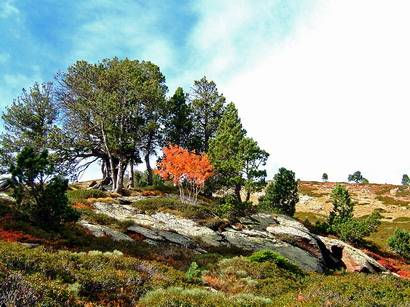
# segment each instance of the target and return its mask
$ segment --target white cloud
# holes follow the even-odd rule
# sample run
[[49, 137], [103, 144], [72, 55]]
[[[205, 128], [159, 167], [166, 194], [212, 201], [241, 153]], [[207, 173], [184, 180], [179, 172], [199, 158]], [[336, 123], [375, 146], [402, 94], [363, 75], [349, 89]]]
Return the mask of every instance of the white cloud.
[[7, 18], [14, 15], [15, 16], [20, 14], [19, 10], [15, 7], [14, 2], [13, 0], [2, 0], [2, 3], [0, 3], [0, 19], [3, 18]]
[[409, 38], [410, 21], [408, 17], [410, 2], [404, 0], [384, 1], [366, 0], [358, 1], [350, 0], [338, 1], [325, 1], [291, 39], [273, 48], [252, 67], [221, 84], [226, 96], [237, 103], [245, 125], [249, 132], [271, 153], [270, 162], [271, 167], [284, 166], [294, 169], [299, 177], [306, 179], [318, 179], [325, 170], [332, 180], [346, 180], [347, 174], [359, 169], [372, 181], [383, 182], [399, 182], [402, 174], [410, 171], [409, 117], [410, 105], [410, 44]]
[[[157, 16], [154, 11], [146, 11], [141, 7], [133, 2], [129, 2], [129, 6], [113, 9], [112, 2], [102, 2], [103, 6], [107, 6], [108, 14], [96, 17], [92, 15], [88, 16], [89, 21], [79, 27], [73, 37], [73, 50], [67, 62], [69, 64], [77, 60], [82, 59], [90, 61], [99, 61], [103, 58], [108, 58], [116, 56], [126, 56], [130, 58], [145, 60], [149, 60], [160, 66], [162, 70], [165, 70], [174, 64], [174, 51], [167, 39], [153, 32], [155, 28], [155, 24], [161, 16]], [[97, 7], [101, 8], [101, 3], [88, 2], [84, 4], [84, 10], [91, 10]]]

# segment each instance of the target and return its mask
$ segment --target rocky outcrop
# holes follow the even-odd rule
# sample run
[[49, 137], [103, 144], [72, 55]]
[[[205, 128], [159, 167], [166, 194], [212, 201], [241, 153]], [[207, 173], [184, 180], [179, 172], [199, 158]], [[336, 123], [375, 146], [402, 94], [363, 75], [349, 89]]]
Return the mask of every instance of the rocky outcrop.
[[77, 222], [82, 226], [88, 230], [96, 237], [110, 237], [115, 241], [133, 241], [133, 239], [127, 235], [118, 231], [114, 230], [109, 227], [101, 225], [92, 224], [84, 220]]
[[319, 236], [320, 240], [324, 243], [329, 253], [334, 257], [341, 261], [342, 265], [346, 268], [346, 271], [351, 272], [364, 272], [368, 273], [385, 272], [388, 270], [376, 261], [376, 260], [367, 255], [363, 252], [342, 241], [336, 239], [325, 237]]
[[[132, 221], [133, 225], [127, 228], [129, 233], [135, 233], [146, 242], [150, 244], [175, 244], [202, 252], [212, 250], [216, 248], [234, 248], [246, 251], [253, 251], [266, 248], [276, 251], [290, 259], [306, 271], [322, 272], [329, 268], [345, 267], [349, 271], [372, 272], [386, 271], [386, 269], [364, 253], [341, 241], [314, 235], [301, 223], [287, 216], [260, 213], [239, 219], [239, 223], [217, 231], [201, 225], [192, 220], [179, 217], [168, 213], [158, 212], [154, 214], [140, 214], [137, 209], [131, 205], [113, 204], [98, 202], [93, 205], [98, 213], [104, 214], [121, 221]], [[115, 240], [132, 240], [131, 237], [108, 228], [108, 226], [94, 225], [82, 220], [81, 224], [97, 236], [110, 236]]]

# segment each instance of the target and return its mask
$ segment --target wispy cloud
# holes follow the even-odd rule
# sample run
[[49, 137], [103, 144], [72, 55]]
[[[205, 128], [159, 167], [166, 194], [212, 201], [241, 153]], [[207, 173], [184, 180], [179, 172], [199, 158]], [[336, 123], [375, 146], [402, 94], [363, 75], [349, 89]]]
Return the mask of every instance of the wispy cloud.
[[2, 18], [6, 18], [19, 15], [20, 12], [14, 4], [15, 4], [15, 1], [13, 0], [3, 0], [1, 4], [0, 2], [0, 19]]

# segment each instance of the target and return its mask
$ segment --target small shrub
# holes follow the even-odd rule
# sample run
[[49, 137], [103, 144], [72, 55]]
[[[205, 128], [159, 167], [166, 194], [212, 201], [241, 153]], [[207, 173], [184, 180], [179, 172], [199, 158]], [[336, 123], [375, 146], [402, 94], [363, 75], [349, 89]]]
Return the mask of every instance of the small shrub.
[[186, 278], [187, 276], [188, 281], [192, 281], [199, 280], [201, 276], [201, 270], [196, 262], [192, 262], [186, 273]]
[[391, 249], [398, 254], [408, 259], [410, 259], [410, 232], [400, 229], [396, 229], [396, 230], [393, 236], [391, 236], [388, 240], [388, 244]]
[[364, 237], [368, 236], [372, 233], [377, 231], [377, 229], [380, 224], [380, 215], [377, 211], [370, 215], [370, 216], [363, 220], [357, 219], [350, 219], [346, 221], [337, 223], [330, 226], [332, 230], [341, 240], [350, 242], [354, 243], [358, 243], [362, 241]]
[[219, 200], [218, 204], [216, 208], [216, 214], [221, 217], [224, 218], [232, 219], [236, 217], [239, 217], [247, 215], [251, 210], [253, 205], [249, 202], [243, 202], [238, 200], [234, 195], [230, 194], [228, 194]]
[[32, 147], [25, 147], [17, 156], [16, 163], [11, 165], [10, 170], [11, 175], [10, 184], [13, 191], [13, 196], [16, 200], [16, 209], [29, 217], [29, 219], [47, 228], [56, 228], [65, 222], [75, 221], [79, 218], [79, 214], [69, 205], [66, 193], [68, 186], [68, 181], [57, 174], [52, 159], [50, 159], [47, 150], [37, 153]]

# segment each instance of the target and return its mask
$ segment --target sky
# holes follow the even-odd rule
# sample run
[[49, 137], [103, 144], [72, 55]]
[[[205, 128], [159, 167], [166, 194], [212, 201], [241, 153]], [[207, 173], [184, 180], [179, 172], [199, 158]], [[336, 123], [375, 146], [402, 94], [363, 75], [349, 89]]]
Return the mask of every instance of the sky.
[[[215, 82], [228, 101], [233, 101], [237, 105], [244, 127], [270, 155], [267, 167], [270, 178], [282, 166], [294, 170], [298, 178], [305, 180], [320, 180], [322, 173], [327, 172], [331, 181], [344, 181], [350, 173], [359, 170], [372, 182], [385, 183], [399, 183], [403, 173], [410, 173], [409, 113], [410, 109], [410, 1], [406, 0], [202, 0], [194, 1], [172, 0], [115, 0], [62, 1], [46, 0], [0, 0], [0, 112], [21, 93], [21, 89], [29, 87], [35, 82], [52, 81], [57, 72], [63, 71], [77, 60], [97, 62], [105, 58], [118, 57], [152, 61], [159, 65], [166, 78], [170, 96], [178, 85], [189, 91], [194, 81], [205, 75]], [[99, 177], [94, 167], [82, 179]]]

